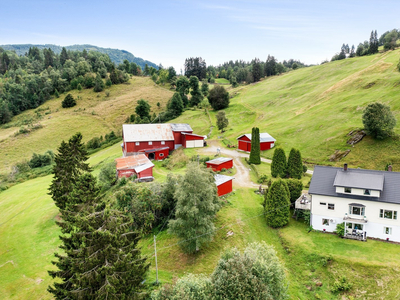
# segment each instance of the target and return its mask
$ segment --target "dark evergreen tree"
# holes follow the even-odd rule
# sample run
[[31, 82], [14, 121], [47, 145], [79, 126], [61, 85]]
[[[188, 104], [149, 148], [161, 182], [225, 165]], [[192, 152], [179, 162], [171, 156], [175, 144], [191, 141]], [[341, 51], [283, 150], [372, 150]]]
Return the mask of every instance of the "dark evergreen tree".
[[216, 113], [217, 125], [218, 129], [221, 130], [222, 133], [227, 126], [228, 126], [229, 122], [230, 121], [226, 118], [225, 111], [218, 111], [217, 115]]
[[52, 172], [54, 177], [49, 188], [49, 193], [52, 197], [56, 206], [63, 211], [68, 205], [68, 197], [73, 189], [74, 183], [80, 175], [84, 172], [90, 171], [90, 166], [85, 162], [88, 158], [86, 148], [82, 141], [82, 136], [80, 132], [71, 137], [67, 144], [63, 140], [54, 158], [55, 164]]
[[210, 91], [208, 97], [209, 102], [211, 106], [212, 106], [214, 110], [218, 110], [226, 108], [229, 106], [229, 94], [222, 85], [217, 85], [212, 89]]
[[176, 84], [176, 90], [180, 95], [185, 108], [186, 107], [187, 107], [189, 101], [188, 100], [187, 94], [189, 93], [190, 83], [189, 84], [189, 79], [183, 76], [180, 76], [177, 81]]
[[290, 193], [287, 185], [285, 180], [279, 179], [274, 181], [268, 191], [265, 197], [265, 213], [267, 225], [271, 227], [276, 228], [284, 226], [289, 223], [290, 213]]
[[209, 86], [206, 80], [203, 80], [202, 83], [201, 88], [201, 92], [205, 98], [206, 96], [207, 98], [209, 91]]
[[259, 59], [257, 58], [255, 58], [252, 62], [252, 73], [254, 82], [256, 82], [260, 80], [263, 76], [263, 71], [261, 63]]
[[151, 107], [147, 101], [142, 99], [141, 99], [137, 101], [137, 105], [138, 104], [135, 109], [136, 114], [142, 119], [146, 119], [144, 118], [150, 119], [150, 113]]
[[61, 210], [63, 222], [58, 222], [63, 234], [61, 237], [63, 254], [54, 254], [58, 260], [52, 263], [57, 266], [58, 270], [48, 272], [52, 277], [61, 279], [61, 281], [56, 281], [53, 286], [49, 286], [48, 291], [53, 294], [56, 299], [140, 299], [143, 294], [143, 281], [149, 265], [142, 256], [138, 248], [139, 234], [132, 229], [131, 219], [125, 214], [117, 210], [110, 209], [98, 198], [99, 190], [96, 184], [96, 179], [90, 174], [86, 173], [78, 178], [70, 195], [68, 210]]
[[206, 68], [207, 70], [205, 59], [204, 61], [201, 57], [198, 57], [194, 58], [189, 58], [185, 60], [185, 76], [189, 78], [192, 76], [196, 76], [200, 81], [206, 78]]
[[276, 148], [272, 159], [271, 168], [271, 174], [273, 178], [279, 177], [283, 178], [286, 177], [286, 165], [287, 167], [286, 156], [284, 150], [281, 148]]
[[61, 52], [60, 55], [60, 64], [63, 66], [68, 59], [69, 59], [68, 54], [65, 47], [63, 47]]
[[180, 116], [183, 111], [183, 103], [179, 93], [177, 92], [175, 92], [173, 96], [168, 103], [167, 107], [170, 112], [175, 116]]
[[62, 102], [62, 107], [64, 108], [68, 108], [72, 107], [76, 105], [76, 101], [71, 94], [68, 94], [64, 99]]
[[190, 92], [191, 96], [190, 102], [191, 106], [197, 106], [203, 99], [203, 95], [200, 90], [199, 81], [199, 79], [195, 76], [191, 76], [189, 80], [189, 83], [191, 90]]
[[303, 174], [303, 165], [300, 151], [297, 149], [292, 148], [289, 154], [287, 164], [287, 172], [288, 176], [292, 178], [301, 179]]
[[289, 179], [285, 180], [289, 190], [290, 202], [293, 203], [301, 196], [303, 188], [303, 184], [300, 180], [296, 179]]
[[172, 66], [168, 68], [168, 82], [171, 82], [176, 76], [176, 72], [174, 68], [174, 66], [173, 68]]
[[95, 81], [94, 90], [96, 92], [100, 92], [104, 90], [105, 85], [100, 75], [98, 74], [97, 73]]
[[251, 149], [249, 159], [249, 163], [256, 164], [261, 164], [260, 153], [260, 140], [259, 129], [258, 127], [254, 127], [252, 128], [251, 143]]

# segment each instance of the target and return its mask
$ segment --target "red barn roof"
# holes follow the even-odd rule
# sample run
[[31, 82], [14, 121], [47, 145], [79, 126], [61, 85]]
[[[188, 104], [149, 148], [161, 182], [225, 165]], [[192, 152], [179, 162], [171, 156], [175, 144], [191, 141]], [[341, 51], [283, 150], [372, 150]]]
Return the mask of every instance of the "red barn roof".
[[136, 173], [139, 173], [144, 170], [153, 167], [154, 165], [146, 156], [145, 154], [138, 154], [136, 155], [119, 158], [116, 159], [117, 164], [116, 169], [119, 170], [130, 169], [134, 169]]
[[[274, 142], [277, 140], [272, 137], [272, 136], [267, 133], [260, 133], [260, 142]], [[245, 134], [240, 136], [236, 139], [238, 140], [242, 138], [243, 136], [247, 137], [251, 142], [251, 134]]]

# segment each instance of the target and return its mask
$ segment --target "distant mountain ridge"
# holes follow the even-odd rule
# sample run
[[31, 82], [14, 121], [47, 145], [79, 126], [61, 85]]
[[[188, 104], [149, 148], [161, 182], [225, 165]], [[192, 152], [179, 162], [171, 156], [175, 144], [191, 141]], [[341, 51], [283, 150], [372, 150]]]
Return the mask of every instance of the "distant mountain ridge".
[[[158, 69], [158, 65], [154, 63], [135, 56], [131, 53], [125, 50], [114, 49], [110, 48], [104, 48], [92, 45], [86, 44], [82, 45], [76, 45], [64, 46], [68, 50], [79, 51], [83, 51], [84, 48], [88, 51], [99, 51], [97, 52], [108, 54], [111, 60], [117, 65], [121, 63], [126, 59], [130, 62], [133, 62], [140, 66], [143, 70], [146, 64], [151, 67]], [[28, 52], [30, 47], [36, 47], [40, 49], [48, 48], [52, 49], [55, 53], [59, 54], [64, 47], [52, 44], [46, 44], [42, 45], [36, 44], [11, 44], [9, 45], [0, 45], [4, 50], [13, 50], [19, 55], [23, 55]]]

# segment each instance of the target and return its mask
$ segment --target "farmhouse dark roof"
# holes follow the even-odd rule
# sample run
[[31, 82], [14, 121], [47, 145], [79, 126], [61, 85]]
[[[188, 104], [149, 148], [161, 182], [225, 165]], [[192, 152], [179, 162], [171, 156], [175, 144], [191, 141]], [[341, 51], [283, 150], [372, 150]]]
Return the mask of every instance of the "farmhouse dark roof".
[[334, 186], [346, 187], [355, 188], [366, 189], [377, 190], [382, 191], [384, 182], [384, 175], [380, 174], [361, 173], [357, 172], [350, 172], [342, 170], [337, 170], [334, 182]]
[[183, 123], [170, 123], [172, 130], [173, 131], [193, 131], [189, 124]]
[[232, 158], [221, 157], [217, 157], [219, 158], [216, 158], [206, 162], [206, 163], [218, 165], [223, 163], [225, 162], [232, 161]]
[[[366, 200], [380, 202], [400, 204], [400, 173], [398, 172], [379, 171], [375, 170], [357, 169], [352, 169], [348, 168], [346, 172], [342, 168], [322, 166], [315, 166], [314, 171], [309, 190], [309, 194], [312, 194], [329, 196], [359, 200]], [[351, 173], [355, 176], [359, 176], [362, 177], [366, 175], [374, 175], [383, 177], [383, 183], [382, 190], [379, 197], [364, 196], [336, 193], [336, 188], [334, 185], [338, 171]]]
[[[273, 142], [277, 140], [272, 137], [272, 136], [267, 133], [260, 133], [260, 142]], [[245, 136], [250, 140], [251, 140], [251, 136], [253, 135], [250, 134], [245, 134], [240, 136], [236, 139], [239, 139], [244, 136]]]

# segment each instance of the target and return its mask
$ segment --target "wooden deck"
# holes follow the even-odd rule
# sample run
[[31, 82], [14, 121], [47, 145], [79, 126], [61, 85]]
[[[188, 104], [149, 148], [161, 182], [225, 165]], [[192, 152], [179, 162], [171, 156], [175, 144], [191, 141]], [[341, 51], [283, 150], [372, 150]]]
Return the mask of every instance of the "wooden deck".
[[367, 237], [366, 232], [362, 232], [361, 234], [354, 234], [347, 232], [349, 233], [346, 233], [343, 237], [343, 238], [357, 240], [363, 241], [367, 241]]

